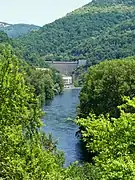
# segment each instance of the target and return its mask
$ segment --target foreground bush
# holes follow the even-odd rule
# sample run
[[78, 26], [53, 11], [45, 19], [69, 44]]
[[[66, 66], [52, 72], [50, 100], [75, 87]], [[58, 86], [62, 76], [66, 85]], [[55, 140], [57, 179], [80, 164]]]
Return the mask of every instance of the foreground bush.
[[63, 163], [63, 157], [59, 152], [58, 154], [53, 146], [47, 146], [48, 140], [45, 135], [41, 134], [39, 130], [42, 125], [40, 120], [42, 113], [38, 105], [38, 102], [34, 95], [32, 91], [29, 87], [25, 85], [25, 81], [23, 75], [18, 67], [18, 61], [15, 56], [13, 56], [9, 53], [6, 59], [1, 59], [0, 64], [0, 177], [4, 179], [40, 179], [51, 178], [58, 176], [61, 171], [60, 167]]
[[111, 118], [111, 122], [109, 116], [108, 117], [108, 118], [103, 115], [97, 116], [93, 114], [91, 114], [85, 119], [82, 118], [77, 121], [78, 125], [83, 126], [85, 130], [82, 130], [82, 138], [85, 143], [86, 143], [86, 147], [89, 152], [93, 152], [97, 154], [94, 158], [95, 163], [94, 164], [95, 170], [98, 176], [96, 179], [112, 180], [115, 179], [128, 180], [126, 179], [131, 180], [135, 179], [135, 113], [133, 112], [128, 112], [129, 108], [135, 111], [135, 98], [131, 99], [133, 100], [127, 99], [127, 103], [119, 107], [120, 111], [120, 117], [116, 119], [117, 118]]

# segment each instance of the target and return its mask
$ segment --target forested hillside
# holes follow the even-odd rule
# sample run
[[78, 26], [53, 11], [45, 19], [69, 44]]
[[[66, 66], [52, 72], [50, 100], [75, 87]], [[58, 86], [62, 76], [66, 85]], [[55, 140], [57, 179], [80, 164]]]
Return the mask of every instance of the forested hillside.
[[0, 31], [3, 31], [8, 34], [8, 37], [13, 38], [23, 35], [35, 30], [37, 30], [41, 27], [35, 25], [27, 24], [10, 24], [4, 23], [2, 22], [0, 26]]
[[0, 31], [0, 43], [7, 43], [11, 45], [14, 50], [15, 54], [20, 58], [23, 59], [29, 64], [36, 67], [46, 67], [46, 63], [42, 60], [44, 59], [41, 59], [39, 55], [28, 51], [24, 51], [26, 50], [23, 48], [16, 47], [15, 49], [13, 46], [13, 39], [9, 38], [7, 34], [3, 31]]
[[26, 35], [15, 40], [15, 46], [19, 47], [23, 47], [26, 51], [33, 52], [37, 54], [41, 57], [46, 60], [69, 60], [86, 59], [90, 65], [106, 59], [122, 58], [128, 56], [135, 55], [135, 5], [134, 0], [128, 0], [124, 1], [120, 0], [101, 0], [95, 0], [88, 4], [83, 7], [72, 12], [68, 14], [64, 17], [50, 24], [44, 26], [38, 31], [30, 33]]
[[[39, 99], [41, 104], [45, 103], [44, 102], [53, 98], [55, 94], [58, 94], [62, 92], [63, 90], [63, 81], [61, 75], [55, 70], [46, 66], [46, 68], [44, 70], [36, 69], [37, 68], [33, 66], [39, 61], [40, 61], [39, 57], [34, 56], [30, 53], [27, 55], [29, 55], [28, 59], [23, 59], [25, 58], [24, 57], [25, 52], [20, 50], [16, 49], [13, 48], [12, 45], [13, 44], [12, 39], [9, 39], [6, 33], [2, 32], [0, 32], [0, 61], [6, 61], [9, 59], [13, 58], [13, 60], [17, 61], [20, 69], [20, 71], [24, 71], [25, 73], [25, 79], [27, 83], [27, 84], [31, 85], [32, 88], [34, 88], [34, 92], [35, 96]], [[35, 64], [32, 60], [32, 56], [34, 61], [36, 61]], [[26, 60], [29, 62], [27, 64]]]

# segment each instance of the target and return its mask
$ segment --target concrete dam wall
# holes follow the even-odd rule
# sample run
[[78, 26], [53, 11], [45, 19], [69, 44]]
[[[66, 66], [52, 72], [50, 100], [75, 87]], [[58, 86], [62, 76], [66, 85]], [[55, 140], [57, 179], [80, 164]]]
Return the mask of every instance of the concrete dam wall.
[[75, 69], [81, 65], [86, 65], [86, 61], [82, 60], [78, 60], [80, 61], [73, 61], [69, 62], [63, 61], [52, 61], [54, 62], [50, 61], [46, 61], [50, 64], [50, 66], [56, 69], [62, 74], [68, 75], [72, 75], [72, 73]]

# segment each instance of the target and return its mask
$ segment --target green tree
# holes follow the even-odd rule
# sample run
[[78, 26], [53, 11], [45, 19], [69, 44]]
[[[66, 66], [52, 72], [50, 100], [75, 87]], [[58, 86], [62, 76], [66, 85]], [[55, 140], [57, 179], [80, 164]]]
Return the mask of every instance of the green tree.
[[129, 112], [128, 111], [129, 108], [134, 109], [135, 112], [135, 96], [131, 101], [128, 97], [127, 102], [127, 103], [118, 107], [120, 110], [120, 117], [116, 119], [117, 118], [113, 118], [112, 117], [111, 122], [109, 117], [105, 117], [104, 115], [97, 116], [93, 114], [90, 114], [86, 119], [80, 118], [82, 119], [77, 120], [78, 125], [83, 126], [85, 130], [82, 130], [82, 137], [84, 142], [86, 142], [86, 146], [88, 151], [96, 153], [96, 155], [94, 158], [94, 168], [97, 175], [96, 179], [112, 180], [116, 179], [127, 180], [127, 179], [131, 180], [135, 179], [135, 123], [135, 113]]
[[52, 74], [51, 70], [47, 69], [49, 70], [42, 70], [36, 69], [38, 70], [33, 69], [35, 70], [31, 71], [30, 76], [27, 76], [27, 81], [33, 86], [35, 91], [34, 92], [37, 97], [39, 97], [39, 98], [41, 102], [41, 104], [45, 103], [45, 101], [50, 100], [54, 97], [54, 84], [52, 76]]
[[119, 116], [119, 111], [117, 107], [117, 106], [122, 104], [122, 96], [127, 96], [134, 97], [135, 95], [135, 74], [134, 76], [135, 68], [135, 57], [125, 59], [121, 60], [106, 61], [99, 64], [93, 67], [89, 68], [89, 70], [86, 77], [85, 82], [80, 94], [80, 116], [87, 117], [91, 111], [97, 115], [110, 113], [110, 116], [115, 116], [115, 117]]
[[3, 32], [5, 31], [0, 31], [0, 43], [9, 43], [10, 41], [7, 34], [5, 33]]
[[63, 161], [63, 157], [61, 153], [57, 153], [54, 145], [51, 140], [47, 139], [44, 133], [40, 133], [40, 129], [42, 125], [40, 118], [41, 118], [42, 114], [41, 110], [40, 110], [38, 101], [35, 97], [34, 92], [30, 87], [25, 84], [24, 74], [19, 66], [18, 67], [19, 63], [16, 57], [9, 52], [8, 55], [6, 52], [5, 57], [1, 55], [0, 62], [0, 124], [0, 177], [4, 179], [16, 179], [14, 180], [23, 179], [29, 179], [33, 180], [40, 179], [57, 179], [62, 171], [61, 166]]
[[61, 74], [56, 71], [55, 69], [52, 69], [52, 73], [54, 84], [54, 90], [55, 94], [61, 94], [59, 93], [63, 92], [64, 86], [64, 84]]

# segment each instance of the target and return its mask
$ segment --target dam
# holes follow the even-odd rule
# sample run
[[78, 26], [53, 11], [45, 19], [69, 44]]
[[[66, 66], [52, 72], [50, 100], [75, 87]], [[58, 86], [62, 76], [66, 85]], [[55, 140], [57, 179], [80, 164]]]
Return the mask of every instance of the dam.
[[57, 70], [62, 74], [66, 75], [67, 76], [71, 76], [73, 74], [74, 70], [78, 68], [78, 67], [83, 65], [84, 67], [86, 64], [86, 60], [79, 60], [77, 61], [46, 61], [51, 67], [56, 69]]

